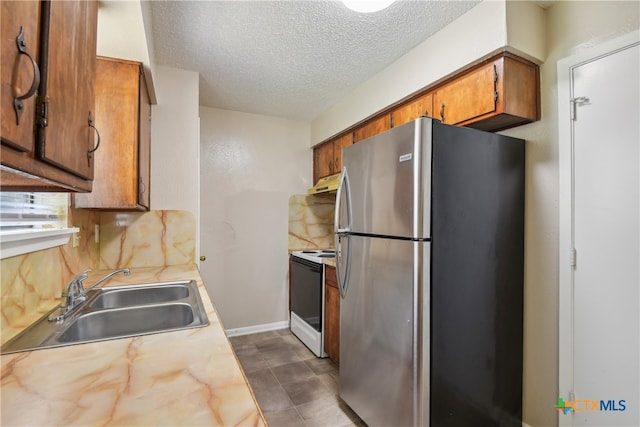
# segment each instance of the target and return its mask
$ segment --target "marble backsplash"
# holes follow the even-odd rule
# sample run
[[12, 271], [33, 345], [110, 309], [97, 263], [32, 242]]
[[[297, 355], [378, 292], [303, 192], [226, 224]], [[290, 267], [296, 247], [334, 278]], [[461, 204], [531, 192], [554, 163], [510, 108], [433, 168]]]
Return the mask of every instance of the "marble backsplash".
[[292, 195], [289, 200], [288, 250], [322, 249], [334, 247], [334, 238], [333, 229], [334, 225], [335, 195]]
[[119, 213], [105, 212], [101, 213], [100, 238], [100, 269], [113, 269], [127, 267], [153, 267], [190, 264], [195, 264], [196, 250], [196, 226], [195, 219], [192, 213], [184, 211], [153, 211], [144, 213]]
[[[87, 269], [99, 270], [126, 267], [158, 267], [176, 265], [195, 264], [196, 246], [196, 221], [191, 213], [182, 211], [120, 212], [103, 212], [75, 209], [70, 209], [69, 223], [80, 228], [80, 245], [74, 248], [71, 239], [67, 245], [0, 260], [0, 328], [1, 342], [5, 342], [58, 304], [63, 287], [74, 276]], [[99, 225], [99, 244], [95, 238], [95, 225]]]

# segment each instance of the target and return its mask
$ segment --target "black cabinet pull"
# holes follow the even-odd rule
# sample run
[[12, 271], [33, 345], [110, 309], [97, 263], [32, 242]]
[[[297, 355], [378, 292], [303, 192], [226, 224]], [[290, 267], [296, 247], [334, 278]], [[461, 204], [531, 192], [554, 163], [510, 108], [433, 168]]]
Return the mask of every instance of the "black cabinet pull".
[[26, 44], [24, 40], [24, 30], [21, 25], [16, 41], [19, 54], [23, 54], [28, 57], [32, 64], [34, 74], [31, 87], [26, 94], [14, 97], [14, 107], [16, 114], [17, 125], [20, 125], [20, 119], [24, 109], [23, 101], [34, 95], [40, 83], [40, 71], [36, 62], [30, 53], [26, 49]]
[[444, 102], [441, 106], [440, 114], [442, 122], [445, 123], [445, 114], [444, 116], [445, 110], [445, 105]]
[[88, 163], [89, 167], [91, 166], [91, 162], [93, 155], [94, 152], [99, 148], [100, 144], [100, 135], [97, 129], [93, 123], [91, 112], [89, 112], [88, 124], [90, 128], [94, 129], [98, 139], [97, 138], [97, 143], [93, 149], [92, 149], [87, 152]]

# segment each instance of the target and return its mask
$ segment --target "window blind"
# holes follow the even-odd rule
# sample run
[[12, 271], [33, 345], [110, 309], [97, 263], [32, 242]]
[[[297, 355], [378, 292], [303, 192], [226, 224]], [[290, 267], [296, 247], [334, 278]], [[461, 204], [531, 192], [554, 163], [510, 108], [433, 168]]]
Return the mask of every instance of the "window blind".
[[0, 233], [13, 230], [29, 230], [63, 228], [67, 226], [68, 193], [41, 193], [19, 192], [0, 192]]
[[68, 228], [67, 223], [67, 215], [69, 203], [69, 195], [65, 193], [0, 192], [0, 259], [3, 259], [64, 245], [68, 243], [71, 234], [80, 232], [79, 228]]

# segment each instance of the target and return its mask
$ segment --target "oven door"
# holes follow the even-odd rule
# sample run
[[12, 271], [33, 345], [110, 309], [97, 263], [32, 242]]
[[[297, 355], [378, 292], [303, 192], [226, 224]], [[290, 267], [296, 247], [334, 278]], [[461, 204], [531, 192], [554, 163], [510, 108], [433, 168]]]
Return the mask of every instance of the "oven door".
[[291, 311], [293, 312], [306, 323], [318, 332], [322, 331], [322, 275], [323, 265], [292, 256], [291, 287]]

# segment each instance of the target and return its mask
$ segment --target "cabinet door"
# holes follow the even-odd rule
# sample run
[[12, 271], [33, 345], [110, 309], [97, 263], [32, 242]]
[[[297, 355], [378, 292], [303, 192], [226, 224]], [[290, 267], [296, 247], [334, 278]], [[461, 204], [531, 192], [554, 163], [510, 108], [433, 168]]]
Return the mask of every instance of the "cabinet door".
[[325, 313], [324, 336], [324, 350], [335, 363], [339, 363], [340, 343], [340, 293], [338, 287], [335, 268], [329, 266], [325, 266]]
[[343, 148], [347, 147], [353, 144], [353, 133], [350, 132], [335, 140], [333, 144], [334, 163], [334, 167], [333, 169], [334, 173], [339, 173], [342, 169], [342, 152]]
[[354, 143], [358, 142], [362, 140], [378, 134], [390, 129], [391, 126], [390, 121], [391, 116], [388, 114], [375, 119], [370, 121], [355, 130], [354, 135]]
[[437, 90], [434, 96], [434, 102], [435, 116], [447, 124], [458, 124], [482, 115], [495, 112], [497, 103], [497, 94], [496, 90], [497, 74], [496, 68], [493, 62], [472, 71]]
[[314, 185], [320, 178], [334, 174], [333, 173], [334, 163], [334, 146], [332, 140], [315, 148], [314, 149]]
[[391, 118], [393, 127], [397, 127], [401, 125], [416, 119], [422, 116], [426, 116], [433, 117], [433, 93], [427, 93], [412, 101], [399, 107], [391, 113]]
[[[34, 148], [35, 93], [39, 83], [38, 59], [40, 36], [40, 1], [4, 1], [0, 3], [1, 19], [0, 33], [1, 37], [1, 56], [0, 60], [1, 84], [0, 92], [1, 112], [1, 142], [21, 151], [32, 153]], [[24, 54], [18, 48], [17, 38], [21, 33]], [[21, 107], [16, 108], [14, 102], [17, 98], [22, 98]], [[16, 111], [20, 111], [19, 119]]]
[[88, 153], [93, 149], [95, 131], [89, 127], [89, 117], [94, 115], [94, 81], [96, 54], [97, 1], [54, 1], [43, 3], [42, 59], [43, 69], [40, 92], [48, 98], [48, 114], [46, 127], [41, 127], [38, 135], [37, 150], [39, 158], [60, 168], [87, 179], [93, 179], [93, 161], [89, 159]]
[[77, 208], [144, 210], [149, 208], [149, 180], [150, 132], [149, 125], [150, 105], [139, 62], [98, 57], [96, 75], [96, 101], [95, 108], [96, 120], [101, 132], [101, 146], [95, 154], [95, 167], [93, 189], [92, 193], [75, 195], [74, 201]]

